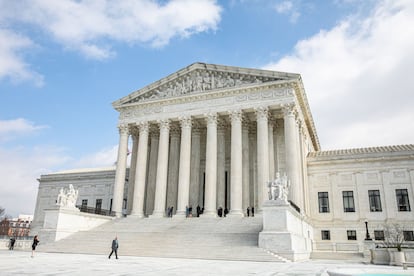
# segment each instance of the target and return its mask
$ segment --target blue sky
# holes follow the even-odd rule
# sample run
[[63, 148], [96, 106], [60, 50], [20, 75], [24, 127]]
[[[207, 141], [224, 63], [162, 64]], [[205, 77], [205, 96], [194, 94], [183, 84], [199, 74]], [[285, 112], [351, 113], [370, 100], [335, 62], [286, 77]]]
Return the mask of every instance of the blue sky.
[[285, 0], [234, 0], [230, 1], [190, 0], [161, 1], [137, 0], [120, 1], [98, 0], [81, 1], [67, 0], [44, 0], [18, 1], [0, 0], [0, 177], [0, 205], [12, 216], [33, 213], [37, 190], [37, 177], [48, 172], [77, 168], [111, 166], [116, 158], [118, 140], [117, 113], [111, 106], [112, 102], [192, 63], [201, 62], [301, 73], [323, 150], [414, 143], [414, 95], [413, 91], [414, 49], [414, 2], [409, 0], [337, 0], [327, 1]]

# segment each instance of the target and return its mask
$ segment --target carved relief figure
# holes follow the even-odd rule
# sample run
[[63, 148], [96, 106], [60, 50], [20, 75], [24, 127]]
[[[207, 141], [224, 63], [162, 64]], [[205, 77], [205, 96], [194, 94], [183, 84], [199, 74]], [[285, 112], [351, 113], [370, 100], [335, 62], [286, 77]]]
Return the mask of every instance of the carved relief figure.
[[74, 189], [73, 185], [71, 183], [68, 190], [61, 188], [58, 195], [56, 203], [56, 205], [63, 207], [76, 208], [76, 203], [78, 195], [78, 190]]

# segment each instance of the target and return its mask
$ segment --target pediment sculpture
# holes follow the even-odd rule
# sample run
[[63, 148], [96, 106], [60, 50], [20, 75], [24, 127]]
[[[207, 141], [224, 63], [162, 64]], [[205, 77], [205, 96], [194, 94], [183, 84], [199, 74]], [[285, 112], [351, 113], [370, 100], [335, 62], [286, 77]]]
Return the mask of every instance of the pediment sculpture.
[[260, 83], [277, 80], [276, 78], [244, 74], [240, 74], [227, 72], [222, 72], [203, 70], [196, 70], [180, 77], [163, 85], [157, 87], [127, 102], [127, 104], [142, 101], [172, 97], [184, 95], [217, 89], [228, 88], [250, 84]]

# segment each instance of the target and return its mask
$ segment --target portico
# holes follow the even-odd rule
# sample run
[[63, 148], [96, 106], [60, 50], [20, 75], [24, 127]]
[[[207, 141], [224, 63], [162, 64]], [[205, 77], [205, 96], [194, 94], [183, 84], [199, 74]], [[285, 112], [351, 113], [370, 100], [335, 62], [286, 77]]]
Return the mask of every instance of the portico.
[[[320, 149], [299, 75], [271, 71], [196, 63], [137, 91], [113, 103], [114, 108], [120, 112], [119, 127], [120, 138], [112, 207], [118, 217], [122, 215], [124, 196], [129, 204], [128, 214], [139, 217], [164, 217], [167, 208], [172, 206], [175, 217], [183, 217], [187, 208], [191, 206], [194, 214], [197, 206], [204, 209], [202, 217], [216, 216], [218, 208], [228, 209], [230, 216], [244, 216], [248, 207], [255, 208], [256, 214], [261, 212], [264, 200], [268, 199], [267, 182], [274, 178], [275, 172], [287, 173], [291, 181], [290, 200], [304, 212], [304, 197], [301, 165], [308, 152]], [[125, 176], [129, 136], [133, 139], [132, 157], [129, 176], [129, 192], [124, 195]]]

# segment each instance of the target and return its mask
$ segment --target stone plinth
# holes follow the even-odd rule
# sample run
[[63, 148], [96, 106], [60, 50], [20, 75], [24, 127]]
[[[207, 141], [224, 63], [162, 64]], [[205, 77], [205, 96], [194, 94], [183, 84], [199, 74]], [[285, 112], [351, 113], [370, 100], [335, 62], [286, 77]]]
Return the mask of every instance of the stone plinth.
[[[39, 233], [39, 237], [42, 242], [53, 242], [67, 237], [79, 231], [86, 231], [103, 224], [112, 220], [114, 218], [100, 215], [85, 213], [80, 212], [78, 208], [57, 207], [53, 209], [49, 209], [45, 210], [45, 217], [43, 227]], [[32, 235], [36, 235], [38, 233], [32, 233]]]
[[269, 200], [264, 202], [263, 207], [263, 230], [259, 235], [259, 247], [266, 249], [276, 254], [292, 261], [303, 260], [309, 259], [311, 251], [311, 238], [313, 235], [313, 229], [305, 220], [303, 216], [294, 209], [289, 204], [282, 201]]

